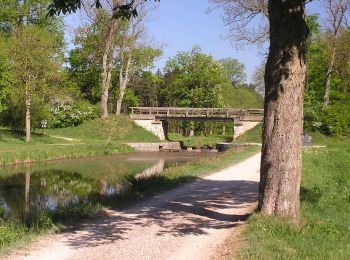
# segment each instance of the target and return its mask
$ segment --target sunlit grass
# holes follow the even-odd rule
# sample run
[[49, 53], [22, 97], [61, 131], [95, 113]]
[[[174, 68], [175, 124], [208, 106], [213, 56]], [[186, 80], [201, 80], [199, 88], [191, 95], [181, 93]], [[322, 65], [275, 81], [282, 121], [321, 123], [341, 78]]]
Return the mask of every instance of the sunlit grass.
[[298, 226], [290, 224], [278, 218], [268, 218], [257, 214], [252, 217], [244, 234], [244, 245], [241, 250], [240, 255], [242, 259], [350, 259], [350, 180], [349, 176], [350, 162], [350, 138], [343, 137], [339, 139], [327, 138], [321, 135], [312, 133], [314, 143], [328, 146], [325, 148], [313, 148], [304, 150], [303, 157], [303, 172], [301, 190], [301, 221]]
[[0, 128], [0, 166], [7, 165], [40, 161], [60, 159], [86, 157], [98, 155], [108, 155], [129, 152], [134, 150], [121, 143], [132, 142], [158, 142], [159, 138], [142, 128], [136, 125], [125, 116], [112, 116], [107, 120], [98, 119], [86, 122], [76, 127], [57, 129], [53, 129], [37, 130], [32, 136], [32, 140], [28, 145], [25, 141], [23, 134], [14, 133], [5, 128]]

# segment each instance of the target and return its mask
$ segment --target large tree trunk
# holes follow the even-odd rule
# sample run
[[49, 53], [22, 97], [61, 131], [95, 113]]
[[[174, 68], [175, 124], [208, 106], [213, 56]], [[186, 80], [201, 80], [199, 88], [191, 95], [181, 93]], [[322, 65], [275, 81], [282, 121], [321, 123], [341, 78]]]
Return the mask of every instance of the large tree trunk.
[[323, 100], [323, 110], [325, 110], [328, 106], [329, 102], [330, 90], [331, 79], [334, 68], [335, 59], [336, 51], [336, 39], [334, 38], [332, 46], [330, 63], [329, 63], [327, 71], [325, 86], [325, 92]]
[[265, 71], [265, 110], [263, 130], [263, 141], [261, 165], [259, 199], [259, 208], [263, 214], [282, 216], [294, 220], [298, 220], [300, 200], [301, 158], [303, 123], [303, 95], [306, 72], [305, 55], [306, 41], [308, 30], [304, 15], [304, 0], [275, 0], [268, 2], [270, 26], [270, 49]]
[[25, 104], [26, 108], [25, 123], [26, 138], [26, 142], [30, 142], [31, 140], [31, 93], [28, 85], [26, 85], [25, 94]]

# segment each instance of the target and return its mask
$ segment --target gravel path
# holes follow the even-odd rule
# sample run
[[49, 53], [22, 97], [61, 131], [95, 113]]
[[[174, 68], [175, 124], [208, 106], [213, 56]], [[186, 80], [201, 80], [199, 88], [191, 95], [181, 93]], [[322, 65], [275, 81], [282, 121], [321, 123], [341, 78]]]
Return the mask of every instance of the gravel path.
[[9, 257], [12, 259], [103, 259], [212, 259], [215, 251], [230, 233], [231, 229], [239, 225], [241, 221], [245, 220], [255, 204], [257, 199], [260, 159], [260, 153], [238, 164], [211, 175], [162, 194], [138, 204], [124, 211], [107, 211], [106, 216], [80, 225], [77, 230], [62, 234], [41, 238], [28, 252], [19, 252]]

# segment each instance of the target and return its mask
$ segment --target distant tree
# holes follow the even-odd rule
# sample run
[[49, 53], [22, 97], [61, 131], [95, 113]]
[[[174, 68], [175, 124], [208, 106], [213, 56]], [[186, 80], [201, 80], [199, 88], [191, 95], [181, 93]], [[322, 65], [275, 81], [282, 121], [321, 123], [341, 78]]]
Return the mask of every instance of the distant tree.
[[341, 30], [346, 24], [346, 19], [349, 14], [350, 8], [350, 2], [346, 0], [326, 0], [326, 4], [328, 16], [327, 19], [328, 24], [327, 28], [329, 32], [328, 36], [331, 43], [330, 51], [330, 55], [325, 84], [325, 89], [323, 101], [323, 109], [326, 109], [329, 103], [330, 90], [331, 84], [331, 77], [334, 72], [334, 68], [337, 49], [337, 40], [341, 34]]
[[234, 86], [236, 86], [242, 84], [246, 81], [245, 66], [244, 64], [240, 63], [237, 59], [231, 58], [224, 58], [217, 61], [219, 62], [223, 65], [226, 76], [228, 77]]
[[223, 19], [224, 24], [229, 27], [227, 38], [234, 43], [240, 45], [248, 43], [249, 44], [261, 44], [268, 41], [269, 35], [268, 11], [267, 0], [210, 0], [214, 5], [209, 9], [212, 10], [218, 8], [222, 8], [224, 12]]
[[265, 75], [265, 61], [258, 66], [256, 67], [252, 77], [253, 85], [257, 93], [258, 93], [262, 96], [264, 96], [265, 92], [264, 73]]
[[139, 98], [141, 107], [142, 106], [146, 106], [155, 107], [159, 106], [159, 93], [163, 80], [151, 72], [147, 71], [144, 72], [140, 74], [142, 75], [135, 75], [131, 80], [129, 83], [128, 88], [132, 89], [136, 96]]
[[162, 90], [162, 95], [164, 99], [164, 104], [170, 106], [193, 107], [218, 107], [222, 106], [222, 100], [220, 94], [220, 88], [222, 84], [228, 81], [228, 80], [221, 64], [214, 60], [212, 56], [202, 53], [200, 47], [195, 47], [189, 52], [180, 52], [174, 57], [168, 60], [164, 70], [164, 83], [165, 87]]
[[8, 44], [8, 40], [0, 36], [0, 113], [3, 111], [7, 108], [6, 101], [7, 97], [8, 97], [12, 90], [13, 75], [12, 68], [8, 55], [6, 51], [6, 45]]

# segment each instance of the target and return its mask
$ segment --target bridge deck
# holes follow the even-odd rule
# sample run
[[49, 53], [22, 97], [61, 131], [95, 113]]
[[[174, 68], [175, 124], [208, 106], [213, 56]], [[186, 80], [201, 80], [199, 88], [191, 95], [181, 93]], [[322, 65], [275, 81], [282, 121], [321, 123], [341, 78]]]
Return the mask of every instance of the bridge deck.
[[167, 107], [131, 107], [131, 111], [130, 118], [136, 120], [140, 119], [175, 120], [182, 120], [205, 121], [232, 121], [236, 122], [243, 121], [258, 122], [262, 121], [263, 117], [263, 109], [246, 109], [224, 108], [189, 108]]

